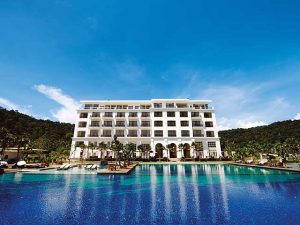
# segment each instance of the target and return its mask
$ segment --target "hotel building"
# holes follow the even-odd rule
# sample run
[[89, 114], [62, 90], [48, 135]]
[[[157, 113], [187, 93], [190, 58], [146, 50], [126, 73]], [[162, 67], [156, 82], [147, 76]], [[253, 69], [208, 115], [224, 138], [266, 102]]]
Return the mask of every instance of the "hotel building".
[[[129, 143], [135, 143], [137, 147], [142, 144], [147, 144], [151, 146], [150, 156], [160, 158], [166, 157], [175, 160], [183, 157], [188, 158], [198, 157], [203, 158], [207, 158], [212, 157], [217, 158], [221, 156], [221, 151], [215, 114], [215, 110], [209, 106], [210, 100], [169, 99], [153, 99], [145, 101], [126, 100], [100, 101], [81, 101], [83, 107], [79, 109], [78, 108], [73, 140], [72, 138], [72, 149], [70, 155], [71, 158], [86, 158], [92, 156], [97, 157], [102, 157], [99, 149], [95, 148], [82, 150], [79, 146], [83, 144], [87, 146], [91, 143], [98, 145], [101, 141], [109, 145], [113, 139], [114, 135], [118, 136], [118, 140], [124, 144]], [[113, 157], [113, 154], [108, 148], [103, 155]], [[135, 154], [138, 157], [142, 156], [138, 149]], [[195, 148], [195, 142], [198, 147], [196, 152]]]

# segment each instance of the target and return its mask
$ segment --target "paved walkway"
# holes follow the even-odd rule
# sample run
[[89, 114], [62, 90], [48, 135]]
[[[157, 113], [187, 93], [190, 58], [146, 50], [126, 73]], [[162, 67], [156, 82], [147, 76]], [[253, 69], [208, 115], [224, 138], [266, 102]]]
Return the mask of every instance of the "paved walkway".
[[274, 167], [259, 165], [250, 164], [238, 163], [227, 163], [230, 165], [235, 165], [244, 166], [251, 167], [260, 168], [269, 169], [278, 170], [292, 172], [296, 172], [300, 173], [300, 169], [291, 168], [283, 167]]

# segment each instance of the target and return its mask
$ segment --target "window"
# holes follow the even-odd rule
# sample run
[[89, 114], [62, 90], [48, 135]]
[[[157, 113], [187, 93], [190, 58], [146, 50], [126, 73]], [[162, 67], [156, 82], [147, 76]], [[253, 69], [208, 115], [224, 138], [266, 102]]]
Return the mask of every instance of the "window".
[[88, 113], [80, 113], [80, 118], [88, 118]]
[[150, 113], [148, 112], [142, 112], [141, 117], [150, 117]]
[[180, 112], [180, 117], [188, 117], [188, 112], [184, 111]]
[[161, 130], [155, 130], [154, 132], [154, 136], [157, 137], [163, 137], [163, 131]]
[[174, 108], [175, 106], [175, 104], [173, 103], [166, 103], [166, 108]]
[[91, 123], [90, 127], [99, 127], [100, 126], [100, 122], [98, 121], [91, 121]]
[[128, 126], [131, 127], [137, 127], [138, 125], [137, 121], [129, 121], [129, 122]]
[[205, 124], [206, 127], [213, 127], [213, 122], [209, 121], [206, 121]]
[[162, 108], [162, 103], [154, 103], [154, 108]]
[[212, 113], [210, 112], [205, 112], [204, 114], [204, 118], [212, 118]]
[[104, 115], [104, 117], [113, 117], [113, 113], [111, 112], [105, 112]]
[[209, 140], [208, 145], [209, 149], [210, 147], [215, 148], [216, 146], [216, 142], [210, 142]]
[[177, 108], [187, 108], [188, 107], [187, 104], [177, 104]]
[[154, 126], [157, 127], [162, 127], [163, 125], [163, 121], [154, 121]]
[[137, 112], [129, 112], [129, 115], [127, 116], [132, 117], [137, 117]]
[[112, 121], [104, 121], [103, 126], [104, 127], [112, 127]]
[[92, 117], [100, 117], [100, 112], [93, 112], [91, 116]]
[[77, 133], [77, 137], [85, 137], [85, 131], [78, 131]]
[[102, 138], [103, 137], [111, 137], [111, 130], [103, 130]]
[[184, 137], [189, 137], [190, 135], [190, 134], [189, 130], [182, 130], [181, 132], [181, 136]]
[[116, 127], [125, 127], [125, 121], [116, 121]]
[[167, 117], [175, 117], [175, 112], [174, 112], [170, 111], [172, 112], [167, 112]]
[[141, 133], [141, 137], [150, 137], [150, 131], [148, 130], [142, 130]]
[[191, 117], [199, 117], [200, 116], [199, 112], [191, 112]]
[[192, 121], [192, 126], [195, 127], [201, 127], [202, 125], [201, 121]]
[[137, 130], [129, 130], [128, 133], [128, 135], [126, 136], [131, 137], [137, 137]]
[[181, 121], [181, 126], [185, 127], [189, 126], [189, 121]]
[[150, 121], [142, 121], [141, 124], [142, 127], [150, 127]]
[[176, 121], [169, 121], [167, 122], [168, 126], [176, 126]]
[[168, 137], [176, 137], [176, 130], [168, 130]]
[[193, 130], [193, 137], [203, 137], [204, 136], [201, 131], [202, 130]]
[[80, 128], [85, 127], [87, 126], [87, 122], [79, 122], [78, 127], [82, 127]]
[[124, 130], [116, 130], [115, 136], [116, 135], [118, 137], [124, 137]]
[[209, 137], [214, 137], [214, 131], [206, 131], [206, 136]]
[[162, 112], [154, 112], [154, 117], [162, 117]]
[[116, 118], [117, 117], [125, 117], [125, 112], [117, 112]]
[[90, 137], [98, 137], [98, 130], [91, 130], [90, 133]]

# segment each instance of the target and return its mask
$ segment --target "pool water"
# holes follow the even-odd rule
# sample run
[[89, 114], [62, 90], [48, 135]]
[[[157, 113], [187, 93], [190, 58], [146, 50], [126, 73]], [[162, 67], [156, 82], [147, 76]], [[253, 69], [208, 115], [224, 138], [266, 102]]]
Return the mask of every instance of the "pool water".
[[140, 165], [129, 175], [123, 175], [67, 174], [8, 174], [0, 175], [0, 225], [11, 224], [300, 224], [300, 173], [218, 164], [198, 165], [172, 165]]

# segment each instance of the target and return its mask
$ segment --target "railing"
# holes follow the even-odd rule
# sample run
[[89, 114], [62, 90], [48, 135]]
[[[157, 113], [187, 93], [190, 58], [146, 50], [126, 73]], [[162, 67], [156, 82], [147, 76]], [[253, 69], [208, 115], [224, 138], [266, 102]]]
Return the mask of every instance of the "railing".
[[203, 127], [203, 124], [192, 124], [192, 127]]
[[106, 134], [105, 135], [101, 135], [101, 137], [111, 137], [111, 133], [110, 135]]
[[100, 124], [90, 124], [90, 127], [100, 127]]
[[204, 134], [193, 134], [193, 137], [204, 137]]
[[138, 137], [137, 133], [136, 135], [134, 134], [133, 134], [128, 134], [127, 137]]
[[112, 127], [112, 124], [103, 124], [103, 127]]
[[125, 127], [125, 124], [116, 124], [115, 127]]
[[141, 134], [141, 137], [150, 137], [152, 135], [148, 134]]
[[99, 137], [99, 135], [97, 134], [90, 134], [89, 137]]

